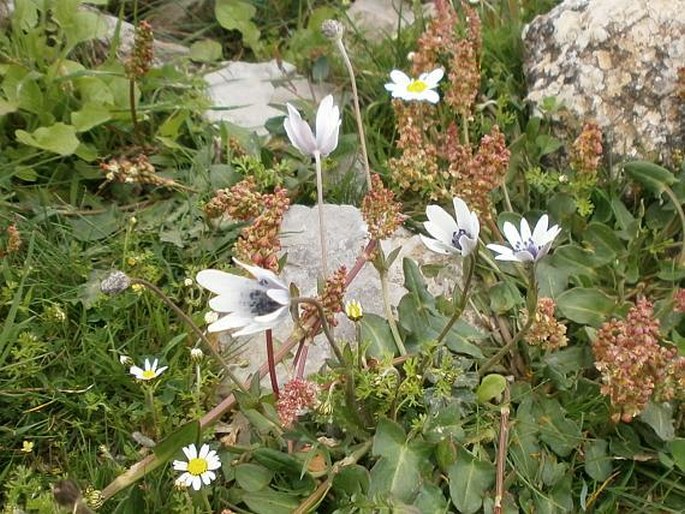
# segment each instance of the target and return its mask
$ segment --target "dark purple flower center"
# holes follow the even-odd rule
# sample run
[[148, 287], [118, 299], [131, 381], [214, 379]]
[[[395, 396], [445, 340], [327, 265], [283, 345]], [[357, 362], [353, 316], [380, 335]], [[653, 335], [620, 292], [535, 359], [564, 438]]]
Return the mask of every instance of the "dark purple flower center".
[[248, 305], [251, 314], [255, 316], [263, 316], [274, 312], [278, 309], [282, 307], [282, 305], [270, 298], [265, 292], [267, 291], [255, 289], [249, 292], [249, 298]]
[[460, 228], [459, 230], [454, 232], [452, 238], [451, 242], [452, 246], [453, 246], [460, 251], [464, 250], [461, 246], [460, 241], [461, 236], [465, 235], [468, 237], [470, 237], [468, 233], [465, 230]]

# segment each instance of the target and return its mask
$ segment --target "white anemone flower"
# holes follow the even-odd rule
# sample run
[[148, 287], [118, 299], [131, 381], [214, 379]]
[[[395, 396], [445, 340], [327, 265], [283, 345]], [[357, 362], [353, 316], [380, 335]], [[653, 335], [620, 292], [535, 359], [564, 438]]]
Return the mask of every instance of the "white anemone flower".
[[444, 69], [438, 68], [428, 73], [422, 73], [418, 79], [413, 79], [400, 70], [393, 70], [390, 74], [391, 82], [385, 84], [385, 89], [391, 92], [393, 98], [399, 98], [408, 101], [414, 100], [419, 101], [427, 101], [434, 104], [438, 102], [440, 98], [438, 92], [434, 90], [438, 87], [439, 81], [444, 77]]
[[192, 444], [182, 449], [188, 461], [178, 460], [173, 460], [173, 466], [174, 470], [184, 472], [177, 478], [176, 483], [183, 487], [188, 487], [192, 486], [195, 491], [199, 490], [203, 484], [208, 486], [216, 477], [215, 471], [221, 467], [221, 462], [215, 450], [211, 450], [207, 444], [203, 444], [198, 454], [197, 447]]
[[525, 218], [522, 218], [519, 231], [511, 222], [504, 222], [503, 231], [506, 238], [511, 247], [495, 244], [488, 244], [487, 247], [494, 252], [499, 253], [494, 259], [503, 261], [534, 262], [538, 261], [547, 254], [553, 241], [562, 230], [558, 225], [549, 226], [549, 219], [546, 213], [538, 221], [532, 233], [529, 225]]
[[221, 317], [207, 326], [209, 333], [241, 328], [232, 335], [238, 336], [251, 334], [274, 328], [287, 316], [290, 303], [290, 293], [288, 288], [272, 271], [255, 266], [247, 265], [234, 258], [234, 262], [246, 270], [256, 278], [252, 279], [213, 269], [201, 270], [196, 277], [197, 283], [217, 295], [209, 300], [209, 307]]
[[146, 358], [144, 364], [144, 369], [134, 365], [130, 367], [130, 373], [135, 376], [135, 378], [139, 380], [146, 381], [152, 380], [160, 376], [164, 371], [168, 369], [168, 366], [158, 367], [159, 361], [156, 357], [151, 364], [150, 360]]
[[432, 237], [420, 236], [424, 244], [433, 251], [446, 255], [458, 253], [465, 257], [473, 252], [477, 245], [480, 227], [476, 213], [469, 210], [465, 202], [457, 197], [453, 197], [453, 203], [456, 219], [438, 205], [427, 205], [426, 212], [429, 221], [424, 222], [425, 229]]
[[337, 147], [339, 130], [341, 119], [339, 107], [334, 104], [332, 95], [327, 95], [319, 104], [316, 117], [316, 132], [315, 136], [308, 123], [303, 120], [300, 114], [291, 104], [287, 104], [288, 115], [284, 121], [284, 128], [293, 146], [302, 153], [313, 157], [317, 154], [324, 157], [331, 153]]

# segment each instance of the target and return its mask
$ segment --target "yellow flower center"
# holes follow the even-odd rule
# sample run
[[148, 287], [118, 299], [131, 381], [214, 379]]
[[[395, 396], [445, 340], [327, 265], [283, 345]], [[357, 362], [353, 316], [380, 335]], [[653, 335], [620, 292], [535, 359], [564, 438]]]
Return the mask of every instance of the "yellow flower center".
[[189, 460], [187, 470], [189, 474], [196, 476], [200, 476], [208, 470], [208, 465], [206, 460], [202, 458], [194, 458]]
[[154, 370], [144, 370], [142, 374], [142, 379], [147, 380], [149, 380], [155, 378], [156, 374]]
[[409, 92], [416, 93], [420, 93], [422, 92], [428, 88], [427, 84], [423, 81], [419, 80], [412, 80], [408, 86], [407, 85], [407, 89]]

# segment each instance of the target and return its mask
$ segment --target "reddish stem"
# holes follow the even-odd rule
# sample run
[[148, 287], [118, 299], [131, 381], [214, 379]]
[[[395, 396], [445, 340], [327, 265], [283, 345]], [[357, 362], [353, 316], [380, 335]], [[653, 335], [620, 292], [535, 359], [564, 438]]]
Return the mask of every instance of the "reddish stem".
[[274, 355], [274, 351], [272, 331], [271, 329], [265, 330], [266, 340], [267, 364], [272, 388], [276, 401], [279, 396], [278, 378], [277, 378]]

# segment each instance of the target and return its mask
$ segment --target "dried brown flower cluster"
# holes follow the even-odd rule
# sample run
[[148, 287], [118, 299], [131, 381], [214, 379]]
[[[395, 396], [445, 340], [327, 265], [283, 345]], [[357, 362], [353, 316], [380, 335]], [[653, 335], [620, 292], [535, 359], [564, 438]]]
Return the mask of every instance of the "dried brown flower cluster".
[[11, 223], [5, 230], [6, 237], [2, 239], [4, 244], [0, 246], [0, 258], [16, 253], [20, 250], [23, 244], [20, 231], [18, 229], [15, 223]]
[[402, 204], [396, 201], [394, 193], [385, 187], [378, 173], [372, 176], [372, 188], [367, 193], [362, 202], [361, 210], [363, 218], [367, 225], [372, 239], [384, 239], [389, 237], [399, 228], [406, 218], [401, 212]]
[[567, 342], [566, 331], [567, 327], [558, 321], [554, 316], [555, 306], [554, 299], [545, 297], [538, 300], [535, 314], [535, 318], [525, 338], [530, 345], [539, 346], [545, 350], [555, 350], [566, 346]]
[[171, 179], [158, 175], [154, 166], [145, 154], [140, 154], [139, 156], [129, 160], [125, 157], [115, 158], [100, 164], [100, 168], [105, 174], [106, 179], [111, 182], [133, 184], [183, 188], [183, 186]]
[[582, 131], [578, 138], [573, 142], [571, 150], [571, 167], [577, 173], [585, 175], [595, 176], [597, 172], [601, 159], [603, 150], [602, 141], [602, 133], [597, 123], [589, 122], [584, 124]]
[[667, 348], [660, 345], [659, 322], [654, 316], [652, 303], [642, 297], [629, 312], [625, 320], [612, 320], [602, 325], [593, 344], [593, 350], [595, 357], [595, 367], [601, 372], [603, 385], [601, 391], [605, 396], [609, 396], [615, 412], [611, 419], [617, 422], [621, 420], [628, 423], [643, 410], [651, 398], [660, 401], [685, 398], [685, 357], [678, 357], [676, 348]]
[[[397, 145], [402, 155], [389, 161], [392, 182], [398, 190], [416, 192], [430, 200], [448, 200], [455, 196], [462, 197], [483, 221], [491, 218], [490, 192], [501, 184], [508, 168], [510, 154], [502, 134], [497, 126], [492, 127], [490, 134], [483, 136], [477, 149], [471, 146], [468, 127], [477, 98], [480, 82], [481, 23], [477, 13], [467, 2], [462, 1], [458, 11], [446, 0], [437, 0], [435, 4], [437, 12], [418, 42], [418, 48], [412, 59], [414, 75], [443, 66], [447, 72], [447, 83], [444, 87], [443, 104], [437, 108], [424, 102], [403, 102], [396, 99], [393, 103], [399, 135]], [[447, 126], [440, 120], [450, 120]]]
[[[347, 274], [347, 268], [343, 265], [334, 272], [326, 281], [323, 292], [320, 296], [319, 300], [323, 306], [327, 321], [330, 326], [336, 326], [337, 322], [334, 315], [343, 311], [343, 298], [345, 294]], [[303, 319], [317, 312], [315, 307], [306, 303], [303, 307]]]
[[446, 67], [448, 82], [445, 92], [445, 101], [455, 112], [465, 116], [470, 115], [479, 90], [480, 78], [481, 22], [477, 12], [465, 1], [461, 2], [461, 18], [449, 0], [435, 0], [436, 14], [429, 23], [426, 30], [418, 40], [418, 48], [412, 59], [414, 76], [429, 71], [442, 64]]
[[278, 253], [281, 249], [279, 230], [284, 215], [291, 204], [286, 189], [278, 188], [272, 194], [259, 192], [253, 178], [249, 177], [231, 188], [217, 191], [214, 197], [206, 204], [204, 209], [209, 218], [213, 218], [225, 215], [243, 221], [252, 221], [242, 231], [234, 247], [234, 256], [243, 262], [251, 262], [258, 266], [275, 272], [279, 271]]
[[673, 299], [674, 303], [674, 310], [679, 313], [685, 313], [685, 289], [679, 288], [674, 293]]
[[292, 427], [298, 417], [306, 412], [315, 406], [317, 400], [318, 386], [312, 382], [300, 378], [296, 378], [285, 384], [280, 393], [276, 406], [279, 417], [284, 427]]
[[151, 25], [147, 21], [143, 20], [138, 25], [135, 30], [134, 43], [133, 49], [126, 66], [126, 70], [127, 74], [130, 79], [139, 79], [148, 72], [152, 64], [153, 58], [153, 48], [154, 36]]

